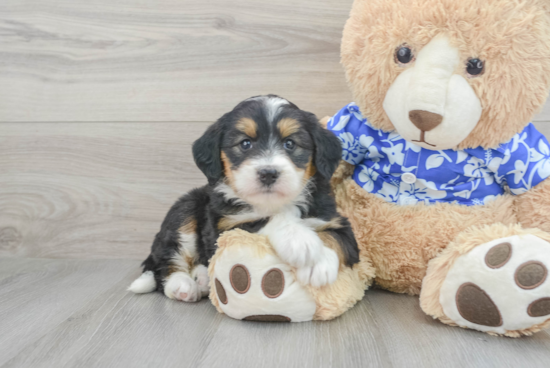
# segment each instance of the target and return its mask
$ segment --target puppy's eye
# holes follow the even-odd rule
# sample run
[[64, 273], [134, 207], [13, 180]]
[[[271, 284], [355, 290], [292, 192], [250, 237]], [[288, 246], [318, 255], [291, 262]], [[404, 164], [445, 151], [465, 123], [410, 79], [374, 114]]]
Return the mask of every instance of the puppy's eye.
[[294, 149], [295, 147], [295, 142], [293, 140], [289, 139], [286, 139], [284, 143], [284, 148], [289, 151]]
[[414, 58], [414, 56], [412, 50], [409, 46], [404, 45], [404, 46], [397, 48], [395, 56], [396, 61], [401, 64], [407, 64], [411, 62]]
[[240, 145], [243, 150], [247, 150], [251, 148], [252, 146], [252, 142], [250, 140], [246, 139], [241, 142]]
[[481, 60], [477, 58], [473, 58], [468, 60], [466, 68], [467, 73], [472, 76], [477, 76], [481, 74], [483, 72], [484, 68], [484, 62]]

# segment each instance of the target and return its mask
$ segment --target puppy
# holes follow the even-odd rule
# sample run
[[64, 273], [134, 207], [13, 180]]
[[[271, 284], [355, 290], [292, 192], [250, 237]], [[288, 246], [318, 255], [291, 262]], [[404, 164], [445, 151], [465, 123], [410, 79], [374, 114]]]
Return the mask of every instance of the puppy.
[[193, 190], [179, 199], [169, 211], [153, 243], [150, 255], [142, 264], [144, 273], [128, 289], [140, 294], [160, 289], [170, 298], [188, 302], [198, 301], [209, 293], [207, 266], [217, 247], [216, 242], [222, 232], [237, 228], [266, 235], [282, 260], [297, 268], [297, 278], [299, 282], [317, 287], [335, 282], [340, 265], [350, 267], [359, 261], [357, 244], [348, 220], [338, 214], [334, 199], [331, 195], [329, 181], [341, 158], [341, 146], [337, 137], [323, 128], [313, 114], [303, 111], [285, 99], [272, 95], [249, 98], [242, 102], [212, 125], [193, 145], [193, 154], [196, 163], [208, 179], [208, 185]]

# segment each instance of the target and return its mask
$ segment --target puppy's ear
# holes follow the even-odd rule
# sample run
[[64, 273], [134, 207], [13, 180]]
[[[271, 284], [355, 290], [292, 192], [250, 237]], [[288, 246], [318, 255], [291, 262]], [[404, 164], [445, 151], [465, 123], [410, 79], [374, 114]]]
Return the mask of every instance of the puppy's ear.
[[330, 179], [338, 166], [342, 156], [342, 149], [340, 141], [333, 133], [324, 128], [319, 122], [317, 118], [313, 115], [312, 119], [312, 124], [311, 135], [315, 144], [314, 157], [314, 163], [319, 173], [326, 179]]
[[223, 125], [223, 118], [222, 118], [208, 128], [201, 138], [195, 141], [192, 148], [195, 162], [198, 167], [206, 176], [210, 185], [213, 185], [221, 179], [223, 175], [223, 165], [221, 161], [221, 145]]

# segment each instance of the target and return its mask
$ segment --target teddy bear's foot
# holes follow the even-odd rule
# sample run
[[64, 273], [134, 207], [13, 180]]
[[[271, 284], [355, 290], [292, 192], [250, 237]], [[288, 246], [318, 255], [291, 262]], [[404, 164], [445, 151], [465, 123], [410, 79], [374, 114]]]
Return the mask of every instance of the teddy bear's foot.
[[[443, 313], [435, 316], [447, 323], [495, 334], [513, 336], [529, 335], [539, 330], [550, 322], [550, 280], [548, 280], [548, 270], [550, 266], [550, 243], [532, 234], [523, 234], [497, 239], [478, 246], [454, 259], [454, 263], [448, 267], [448, 272], [444, 278], [439, 291], [439, 303]], [[428, 274], [424, 286], [429, 292], [434, 280], [433, 274]], [[427, 313], [426, 306], [426, 300], [422, 300], [423, 308]], [[430, 297], [421, 293], [421, 298]], [[437, 271], [432, 268], [428, 272]]]
[[260, 255], [254, 248], [248, 248], [244, 247], [233, 252], [225, 252], [217, 259], [212, 284], [221, 310], [230, 317], [250, 321], [281, 322], [298, 322], [312, 320], [316, 310], [316, 304], [314, 299], [305, 287], [296, 282], [294, 274], [290, 266], [281, 261], [279, 257], [273, 254], [265, 253]]

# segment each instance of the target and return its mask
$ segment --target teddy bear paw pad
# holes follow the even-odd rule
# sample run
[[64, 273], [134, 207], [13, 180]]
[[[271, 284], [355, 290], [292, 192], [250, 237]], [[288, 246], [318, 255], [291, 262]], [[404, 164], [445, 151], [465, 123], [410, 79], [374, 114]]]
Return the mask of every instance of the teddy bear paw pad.
[[312, 319], [316, 309], [316, 304], [310, 293], [296, 281], [291, 267], [280, 260], [277, 256], [266, 254], [260, 258], [255, 253], [248, 254], [248, 249], [240, 249], [239, 252], [225, 252], [216, 263], [213, 283], [221, 310], [230, 317], [250, 321], [277, 322], [293, 322], [308, 321]]
[[440, 303], [446, 316], [458, 325], [482, 331], [504, 334], [514, 331], [523, 331], [550, 319], [550, 282], [548, 278], [548, 268], [550, 264], [550, 243], [532, 235], [523, 235], [499, 239], [480, 245], [457, 259], [446, 276], [440, 291]]

